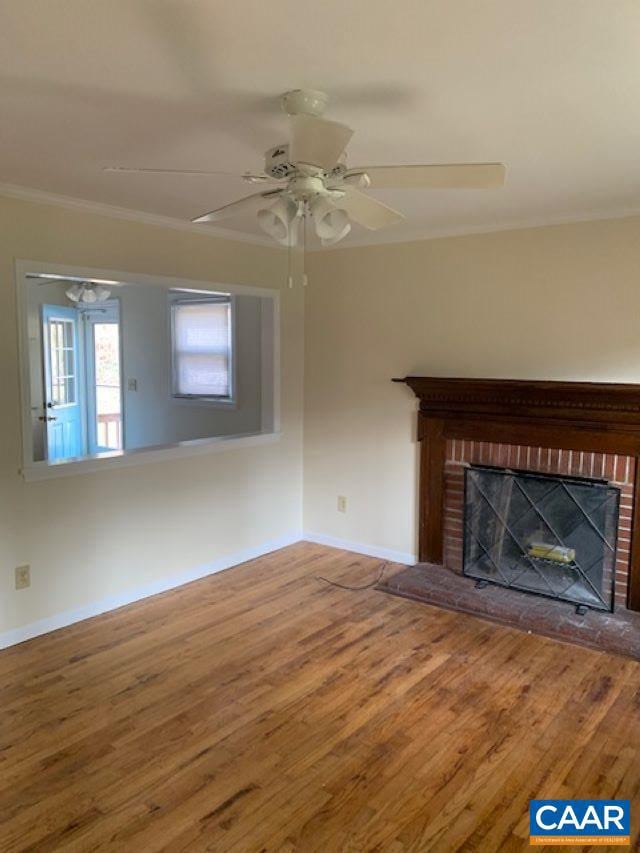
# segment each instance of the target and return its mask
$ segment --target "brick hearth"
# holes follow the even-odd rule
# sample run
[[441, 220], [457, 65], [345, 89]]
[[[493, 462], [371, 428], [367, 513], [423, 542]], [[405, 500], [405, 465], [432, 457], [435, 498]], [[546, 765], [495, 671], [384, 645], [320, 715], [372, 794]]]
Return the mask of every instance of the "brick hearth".
[[640, 614], [621, 607], [612, 613], [591, 610], [580, 616], [570, 604], [497, 586], [492, 584], [484, 589], [476, 589], [474, 581], [440, 565], [419, 563], [402, 570], [384, 580], [377, 588], [385, 592], [506, 625], [524, 631], [537, 633], [541, 635], [640, 660]]

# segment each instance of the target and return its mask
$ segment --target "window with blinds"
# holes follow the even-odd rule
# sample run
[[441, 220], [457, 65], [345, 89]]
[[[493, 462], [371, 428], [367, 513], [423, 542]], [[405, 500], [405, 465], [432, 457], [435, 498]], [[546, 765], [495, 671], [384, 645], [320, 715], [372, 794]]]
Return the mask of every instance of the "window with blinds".
[[232, 376], [232, 300], [212, 299], [177, 301], [172, 303], [172, 340], [173, 386], [172, 393], [174, 397], [230, 401], [233, 397]]

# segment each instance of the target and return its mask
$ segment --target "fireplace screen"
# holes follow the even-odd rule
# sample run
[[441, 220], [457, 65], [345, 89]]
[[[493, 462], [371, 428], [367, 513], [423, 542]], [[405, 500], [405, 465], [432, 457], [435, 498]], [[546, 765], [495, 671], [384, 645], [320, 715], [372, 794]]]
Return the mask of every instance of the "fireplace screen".
[[602, 610], [612, 610], [619, 499], [619, 490], [602, 481], [538, 474], [473, 465], [465, 472], [464, 553], [463, 573], [476, 579], [535, 593]]

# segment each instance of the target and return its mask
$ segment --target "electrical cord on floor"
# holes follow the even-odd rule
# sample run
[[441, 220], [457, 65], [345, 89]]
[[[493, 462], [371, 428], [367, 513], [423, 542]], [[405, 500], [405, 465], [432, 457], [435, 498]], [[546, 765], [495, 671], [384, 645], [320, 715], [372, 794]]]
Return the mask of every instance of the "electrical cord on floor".
[[322, 576], [315, 576], [316, 580], [321, 581], [335, 587], [350, 591], [358, 591], [370, 589], [376, 586], [381, 582], [388, 563], [385, 560], [381, 565], [376, 580], [361, 586], [354, 586], [343, 584], [339, 582], [331, 580]]

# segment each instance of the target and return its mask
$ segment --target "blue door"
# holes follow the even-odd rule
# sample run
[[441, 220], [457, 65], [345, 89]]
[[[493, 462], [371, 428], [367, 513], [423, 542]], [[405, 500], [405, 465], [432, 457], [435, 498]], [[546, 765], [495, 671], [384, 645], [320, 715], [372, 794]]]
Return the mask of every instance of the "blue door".
[[43, 417], [46, 427], [47, 459], [51, 461], [80, 456], [84, 454], [78, 344], [78, 313], [75, 308], [52, 305], [43, 305], [43, 346], [45, 385], [45, 411]]

